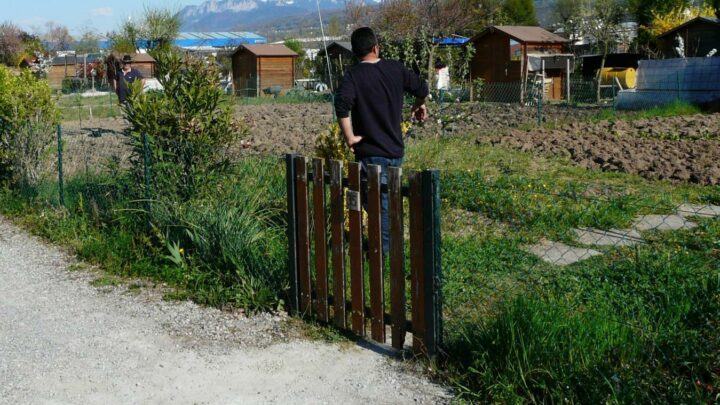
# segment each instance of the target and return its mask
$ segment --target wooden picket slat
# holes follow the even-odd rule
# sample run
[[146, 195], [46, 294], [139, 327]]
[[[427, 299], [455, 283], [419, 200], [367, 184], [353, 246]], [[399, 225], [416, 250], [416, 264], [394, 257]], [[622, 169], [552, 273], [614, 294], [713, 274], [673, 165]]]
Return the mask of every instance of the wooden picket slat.
[[416, 353], [420, 353], [424, 351], [424, 338], [426, 331], [426, 327], [424, 318], [425, 312], [425, 285], [423, 273], [424, 265], [423, 245], [424, 241], [423, 234], [422, 179], [420, 173], [413, 172], [409, 174], [410, 186], [410, 245], [411, 289], [411, 305], [413, 337], [413, 348]]
[[384, 343], [385, 339], [384, 306], [384, 289], [382, 233], [381, 222], [382, 217], [381, 212], [381, 199], [380, 184], [381, 166], [375, 165], [368, 165], [368, 200], [367, 204], [368, 218], [368, 238], [369, 252], [370, 286], [371, 328], [371, 336], [373, 340]]
[[333, 272], [334, 319], [336, 327], [345, 329], [347, 325], [345, 305], [346, 294], [345, 289], [346, 282], [345, 263], [344, 236], [344, 210], [345, 204], [344, 195], [344, 191], [342, 183], [343, 177], [343, 162], [334, 160], [331, 163], [330, 195], [331, 201], [331, 256]]
[[309, 224], [308, 197], [307, 165], [305, 157], [298, 156], [295, 161], [297, 203], [297, 215], [298, 227], [297, 231], [298, 239], [298, 272], [300, 299], [300, 305], [299, 312], [303, 315], [311, 315], [311, 288], [310, 265], [310, 247]]
[[[313, 174], [308, 172], [308, 161], [303, 157], [287, 155], [288, 199], [288, 232], [291, 290], [290, 305], [299, 315], [310, 316], [315, 309], [321, 322], [330, 322], [330, 303], [333, 307], [333, 323], [340, 328], [347, 328], [349, 310], [351, 330], [360, 337], [366, 336], [366, 317], [370, 318], [372, 339], [384, 343], [386, 339], [386, 325], [391, 325], [393, 348], [403, 349], [407, 332], [411, 330], [414, 352], [433, 358], [438, 354], [443, 335], [439, 173], [433, 170], [409, 173], [409, 189], [402, 188], [402, 169], [388, 168], [388, 185], [381, 185], [381, 167], [369, 164], [366, 185], [361, 181], [361, 166], [357, 163], [348, 164], [349, 177], [344, 180], [342, 162], [332, 160], [329, 175], [324, 175], [325, 163], [317, 158], [313, 162]], [[365, 279], [363, 239], [363, 207], [361, 196], [365, 185], [367, 194], [368, 229], [369, 307], [365, 306]], [[410, 271], [410, 303], [406, 299], [405, 241], [404, 230], [404, 196], [409, 197]], [[382, 194], [387, 192], [390, 223], [390, 248], [387, 253], [382, 251]], [[390, 314], [385, 314], [385, 255], [390, 260]], [[314, 247], [317, 284], [314, 292], [311, 264], [311, 243]], [[332, 268], [328, 262], [327, 221], [330, 220], [330, 256]], [[328, 217], [325, 186], [330, 183], [330, 213]], [[346, 264], [349, 259], [350, 299], [348, 303]], [[312, 209], [310, 213], [309, 182], [313, 182]], [[314, 235], [310, 235], [311, 219], [316, 223]], [[333, 283], [332, 297], [329, 286], [331, 270]], [[317, 297], [317, 305], [313, 306], [313, 292]], [[343, 244], [348, 231], [348, 248]], [[411, 313], [411, 323], [407, 319], [408, 308]], [[349, 230], [345, 229], [346, 214]]]
[[392, 329], [392, 346], [397, 349], [403, 349], [406, 332], [406, 295], [404, 249], [403, 204], [402, 189], [402, 168], [390, 167], [388, 174], [388, 187], [390, 230], [390, 249], [389, 253], [390, 263], [390, 289]]
[[364, 279], [362, 249], [362, 210], [360, 202], [360, 192], [361, 188], [360, 175], [360, 164], [356, 162], [351, 162], [348, 166], [349, 175], [348, 176], [348, 199], [349, 241], [350, 269], [352, 304], [351, 319], [352, 331], [359, 336], [365, 337], [365, 319], [364, 308], [365, 304], [364, 293]]
[[326, 215], [325, 192], [324, 169], [324, 159], [314, 158], [313, 210], [315, 229], [315, 253], [317, 300], [317, 311], [319, 319], [324, 322], [328, 322], [329, 318], [328, 301], [328, 276], [327, 253]]

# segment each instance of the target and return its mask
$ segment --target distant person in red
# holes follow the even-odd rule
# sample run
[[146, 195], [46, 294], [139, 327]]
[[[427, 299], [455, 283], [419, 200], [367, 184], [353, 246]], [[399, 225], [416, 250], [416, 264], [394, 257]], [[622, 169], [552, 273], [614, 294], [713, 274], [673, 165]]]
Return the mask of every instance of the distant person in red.
[[132, 58], [128, 55], [124, 55], [122, 59], [122, 68], [117, 72], [116, 76], [112, 82], [112, 85], [118, 97], [120, 104], [125, 104], [130, 93], [130, 85], [137, 80], [139, 80], [144, 83], [144, 79], [140, 71], [132, 67]]
[[[364, 27], [353, 31], [351, 38], [352, 51], [361, 61], [350, 68], [343, 78], [337, 92], [335, 99], [335, 108], [339, 123], [348, 145], [353, 151], [362, 168], [363, 174], [367, 175], [367, 164], [381, 165], [381, 183], [387, 184], [388, 167], [401, 167], [404, 155], [404, 145], [401, 127], [404, 96], [406, 92], [416, 97], [411, 112], [416, 120], [425, 121], [429, 115], [425, 104], [429, 93], [429, 87], [425, 80], [398, 61], [381, 59], [378, 41], [372, 29]], [[387, 193], [383, 193], [381, 201], [382, 217], [383, 252], [389, 251], [389, 222]]]

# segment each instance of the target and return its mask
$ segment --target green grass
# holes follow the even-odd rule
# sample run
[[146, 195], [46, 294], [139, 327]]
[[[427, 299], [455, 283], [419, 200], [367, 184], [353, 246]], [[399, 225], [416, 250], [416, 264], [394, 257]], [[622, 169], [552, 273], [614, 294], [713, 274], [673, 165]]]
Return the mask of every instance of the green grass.
[[469, 137], [416, 142], [408, 148], [407, 168], [435, 167], [441, 170], [441, 194], [443, 206], [443, 271], [444, 275], [446, 378], [455, 384], [462, 398], [473, 402], [518, 403], [640, 403], [657, 402], [684, 403], [717, 401], [720, 378], [720, 341], [716, 332], [720, 311], [720, 220], [696, 219], [700, 227], [687, 231], [644, 233], [647, 243], [636, 248], [600, 247], [604, 255], [563, 267], [549, 264], [524, 251], [523, 246], [545, 238], [573, 243], [573, 227], [588, 226], [604, 229], [628, 227], [637, 215], [670, 213], [682, 202], [719, 204], [720, 188], [647, 181], [637, 176], [585, 170], [564, 159], [551, 159], [486, 145], [475, 145]]
[[321, 94], [300, 89], [293, 89], [278, 97], [268, 96], [263, 94], [259, 97], [250, 97], [242, 96], [228, 97], [229, 100], [234, 103], [240, 105], [253, 105], [276, 104], [293, 104], [316, 103], [327, 103], [331, 102], [331, 94]]
[[663, 106], [659, 106], [637, 111], [624, 111], [602, 110], [593, 119], [594, 121], [607, 120], [613, 121], [620, 119], [627, 121], [632, 121], [657, 117], [668, 117], [699, 114], [703, 113], [701, 108], [693, 104], [678, 100], [670, 104]]
[[[33, 232], [53, 242], [67, 246], [85, 261], [98, 265], [113, 276], [128, 277], [140, 276], [165, 282], [177, 290], [173, 296], [191, 298], [200, 303], [218, 306], [233, 304], [252, 310], [274, 310], [286, 287], [286, 246], [284, 216], [281, 208], [284, 201], [284, 180], [280, 160], [260, 160], [249, 158], [231, 169], [232, 173], [222, 180], [206, 178], [204, 194], [184, 204], [178, 204], [170, 197], [154, 197], [150, 220], [152, 231], [148, 232], [144, 205], [128, 174], [111, 178], [107, 176], [76, 176], [65, 180], [65, 208], [59, 208], [57, 184], [51, 179], [22, 194], [6, 189], [0, 193], [0, 211]], [[179, 260], [172, 259], [171, 245], [182, 249]]]
[[61, 121], [85, 121], [91, 118], [113, 118], [122, 116], [121, 106], [119, 106], [117, 97], [113, 92], [108, 95], [93, 97], [82, 97], [78, 94], [62, 96], [57, 99], [57, 105], [61, 115]]
[[[637, 215], [670, 213], [683, 202], [720, 204], [720, 188], [649, 181], [634, 175], [586, 170], [563, 158], [544, 158], [500, 147], [476, 144], [471, 137], [412, 140], [407, 149], [406, 170], [434, 167], [441, 170], [444, 293], [444, 377], [456, 387], [461, 399], [482, 403], [711, 403], [719, 400], [720, 368], [720, 227], [718, 219], [694, 219], [699, 227], [685, 231], [644, 233], [647, 243], [634, 247], [600, 247], [603, 255], [565, 267], [548, 264], [525, 251], [525, 246], [544, 238], [573, 243], [573, 227], [627, 228]], [[164, 195], [153, 197], [150, 234], [146, 229], [145, 215], [132, 179], [125, 177], [71, 177], [66, 186], [66, 209], [58, 209], [56, 184], [53, 179], [21, 194], [6, 189], [0, 192], [0, 211], [45, 238], [68, 246], [86, 261], [106, 268], [110, 276], [141, 276], [164, 281], [176, 290], [165, 295], [167, 299], [186, 299], [217, 306], [231, 304], [262, 311], [276, 308], [286, 289], [285, 188], [283, 164], [276, 158], [245, 158], [224, 177], [204, 179], [203, 192], [183, 205]], [[337, 342], [346, 337], [331, 330], [310, 326], [305, 335]], [[639, 119], [640, 115], [621, 115], [619, 119]], [[673, 113], [693, 112], [677, 107]], [[650, 114], [672, 114], [662, 109]]]

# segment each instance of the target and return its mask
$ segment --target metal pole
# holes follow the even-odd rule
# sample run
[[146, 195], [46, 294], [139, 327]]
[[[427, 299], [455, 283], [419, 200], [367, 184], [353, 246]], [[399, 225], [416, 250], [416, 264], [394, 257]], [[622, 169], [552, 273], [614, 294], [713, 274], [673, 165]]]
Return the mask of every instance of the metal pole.
[[541, 73], [539, 89], [538, 94], [538, 126], [540, 126], [542, 122], [542, 106], [544, 98], [545, 72], [545, 62], [543, 58], [541, 61]]
[[146, 210], [147, 226], [149, 232], [151, 229], [151, 192], [150, 155], [150, 151], [148, 135], [145, 133], [143, 136], [144, 164], [145, 196], [145, 206]]
[[440, 178], [438, 170], [426, 170], [421, 173], [423, 210], [422, 214], [423, 240], [423, 274], [425, 289], [425, 310], [426, 328], [425, 345], [428, 356], [432, 359], [437, 355], [442, 344], [443, 327], [442, 304], [442, 272], [441, 249]]
[[569, 105], [570, 101], [571, 93], [570, 84], [570, 76], [571, 78], [570, 69], [570, 58], [567, 58], [566, 61], [566, 100]]
[[616, 97], [617, 91], [616, 83], [614, 80], [612, 83], [612, 89], [613, 99], [612, 103], [613, 111], [613, 115], [615, 115], [616, 111], [616, 101], [617, 101]]
[[[297, 239], [296, 206], [295, 164], [296, 154], [286, 154], [286, 172], [287, 194], [287, 227], [288, 249], [288, 266], [290, 286], [288, 306], [291, 314], [297, 314], [299, 306], [298, 266], [297, 259]], [[334, 299], [342, 299], [339, 296]]]
[[63, 159], [62, 154], [63, 150], [62, 143], [62, 130], [61, 125], [57, 125], [57, 136], [58, 158], [58, 170], [59, 192], [59, 199], [61, 206], [65, 207], [64, 190], [63, 165]]

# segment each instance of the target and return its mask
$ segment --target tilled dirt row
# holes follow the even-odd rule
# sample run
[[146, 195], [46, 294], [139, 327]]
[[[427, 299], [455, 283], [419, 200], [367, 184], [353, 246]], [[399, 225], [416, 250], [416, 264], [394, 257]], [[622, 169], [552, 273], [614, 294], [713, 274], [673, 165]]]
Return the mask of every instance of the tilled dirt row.
[[[597, 108], [571, 108], [549, 105], [543, 107], [543, 121], [552, 127], [537, 128], [537, 109], [516, 104], [461, 104], [431, 105], [431, 120], [421, 125], [414, 125], [410, 134], [418, 138], [475, 135], [478, 143], [497, 144], [533, 153], [567, 156], [580, 165], [590, 169], [634, 173], [653, 180], [663, 179], [709, 185], [720, 184], [720, 114], [652, 118], [629, 121], [619, 119], [612, 121], [588, 122], [599, 112]], [[233, 149], [245, 152], [279, 156], [285, 153], [297, 153], [312, 155], [316, 138], [328, 128], [333, 119], [331, 104], [326, 103], [239, 105], [235, 107], [237, 116], [245, 121], [250, 130], [249, 136]], [[91, 128], [103, 128], [103, 136], [93, 141], [68, 143], [69, 149], [77, 149], [81, 156], [71, 166], [77, 166], [79, 170], [102, 163], [107, 151], [123, 159], [127, 157], [126, 146], [119, 142], [125, 123], [122, 119], [85, 121], [82, 126], [72, 123], [66, 124], [68, 139], [89, 135]], [[99, 148], [100, 152], [88, 157], [88, 152]]]
[[557, 129], [513, 130], [501, 135], [478, 137], [476, 143], [488, 143], [540, 154], [567, 156], [581, 166], [590, 169], [631, 173], [653, 180], [666, 180], [711, 185], [720, 184], [720, 114], [678, 117], [656, 118], [631, 122], [571, 123]]

